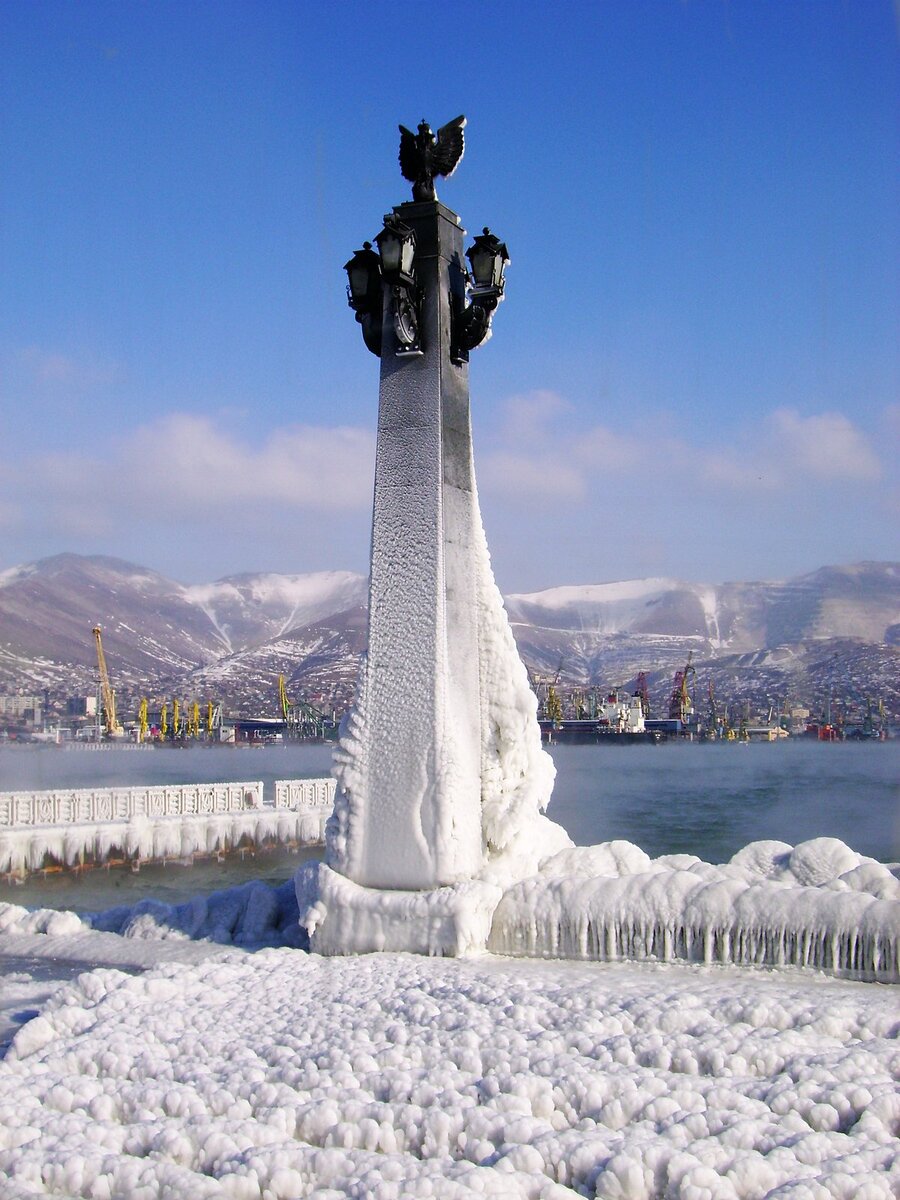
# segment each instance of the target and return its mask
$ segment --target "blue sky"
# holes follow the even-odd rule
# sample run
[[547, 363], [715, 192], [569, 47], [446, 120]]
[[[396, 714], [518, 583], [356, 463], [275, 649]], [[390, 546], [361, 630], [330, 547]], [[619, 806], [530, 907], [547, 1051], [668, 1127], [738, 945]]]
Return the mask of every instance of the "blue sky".
[[438, 193], [473, 233], [488, 223], [510, 246], [507, 298], [470, 370], [476, 467], [494, 569], [505, 591], [657, 574], [711, 581], [791, 576], [827, 563], [898, 557], [897, 161], [898, 33], [890, 1], [605, 0], [598, 3], [409, 5], [342, 2], [4, 2], [0, 8], [0, 568], [63, 551], [118, 554], [190, 583], [244, 570], [367, 569], [378, 371], [345, 304], [343, 263], [408, 191], [397, 166], [397, 125], [468, 116], [466, 159]]

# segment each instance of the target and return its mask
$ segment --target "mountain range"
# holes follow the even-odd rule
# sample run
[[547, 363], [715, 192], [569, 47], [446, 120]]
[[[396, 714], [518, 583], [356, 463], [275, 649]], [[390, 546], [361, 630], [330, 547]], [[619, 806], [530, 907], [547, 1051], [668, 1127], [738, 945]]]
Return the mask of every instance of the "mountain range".
[[[99, 623], [113, 685], [126, 704], [143, 694], [222, 699], [228, 711], [275, 715], [278, 674], [285, 673], [290, 694], [342, 709], [350, 697], [366, 635], [367, 579], [350, 571], [299, 575], [241, 574], [206, 584], [184, 585], [148, 569], [113, 558], [63, 554], [0, 572], [0, 692], [49, 692], [52, 699], [95, 690], [96, 662], [92, 628]], [[645, 671], [658, 704], [666, 700], [674, 669], [683, 665], [690, 650], [699, 675], [710, 677], [720, 697], [763, 704], [789, 696], [814, 705], [831, 693], [859, 705], [867, 695], [880, 696], [893, 716], [900, 715], [900, 563], [864, 563], [827, 567], [788, 581], [704, 584], [661, 578], [554, 588], [504, 598], [520, 651], [535, 680], [580, 686], [630, 685], [639, 671]]]

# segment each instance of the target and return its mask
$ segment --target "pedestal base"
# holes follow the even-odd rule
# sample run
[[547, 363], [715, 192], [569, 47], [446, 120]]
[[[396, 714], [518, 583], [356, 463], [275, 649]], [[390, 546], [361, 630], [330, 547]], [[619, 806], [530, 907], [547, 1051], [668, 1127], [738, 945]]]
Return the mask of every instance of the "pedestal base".
[[300, 913], [300, 924], [309, 931], [311, 951], [325, 955], [347, 955], [383, 951], [404, 951], [426, 955], [455, 957], [485, 950], [493, 916], [502, 895], [501, 887], [475, 879], [427, 891], [384, 890], [362, 887], [320, 862], [301, 865], [294, 878]]

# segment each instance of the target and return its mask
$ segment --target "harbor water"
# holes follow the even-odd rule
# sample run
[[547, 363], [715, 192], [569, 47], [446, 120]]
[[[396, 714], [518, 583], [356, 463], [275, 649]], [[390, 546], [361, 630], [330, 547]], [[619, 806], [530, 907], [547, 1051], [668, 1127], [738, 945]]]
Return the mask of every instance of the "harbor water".
[[[900, 858], [900, 740], [882, 743], [820, 743], [800, 739], [775, 743], [667, 743], [662, 745], [556, 746], [551, 749], [558, 773], [549, 815], [564, 826], [577, 845], [624, 838], [654, 857], [668, 853], [690, 853], [710, 862], [724, 862], [750, 841], [771, 839], [793, 844], [815, 837], [837, 837], [860, 853], [889, 863]], [[54, 747], [0, 747], [0, 791], [88, 787], [262, 780], [268, 791], [277, 779], [320, 777], [329, 774], [331, 747], [324, 745], [289, 744], [256, 749], [214, 748], [154, 749], [138, 752], [110, 749], [99, 752], [62, 751]], [[83, 874], [34, 875], [24, 883], [0, 882], [0, 899], [31, 906], [63, 907], [89, 911], [150, 896], [174, 902], [257, 878], [275, 882], [289, 878], [302, 858], [321, 855], [321, 849], [293, 852], [283, 849], [186, 865], [145, 865], [136, 873], [126, 868], [97, 869]]]

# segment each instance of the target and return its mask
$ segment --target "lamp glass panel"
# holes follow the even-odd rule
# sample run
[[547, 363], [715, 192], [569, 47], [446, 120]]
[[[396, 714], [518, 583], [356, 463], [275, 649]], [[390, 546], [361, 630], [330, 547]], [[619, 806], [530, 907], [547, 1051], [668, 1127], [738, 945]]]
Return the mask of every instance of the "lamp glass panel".
[[477, 246], [471, 251], [470, 259], [476, 284], [479, 288], [490, 287], [493, 283], [493, 256], [483, 247]]
[[415, 249], [412, 239], [406, 239], [402, 244], [402, 271], [406, 276], [411, 276], [413, 268], [413, 264]]
[[369, 285], [369, 266], [363, 262], [356, 261], [351, 266], [348, 272], [351, 293], [354, 300], [362, 300], [367, 296]]
[[379, 249], [381, 256], [383, 272], [388, 276], [395, 275], [400, 270], [401, 262], [401, 242], [392, 232], [386, 231], [378, 240]]

